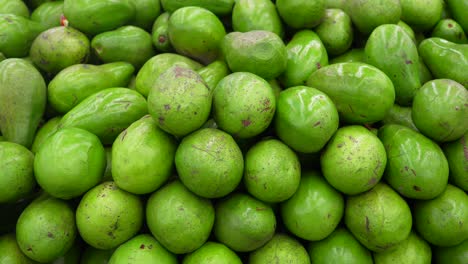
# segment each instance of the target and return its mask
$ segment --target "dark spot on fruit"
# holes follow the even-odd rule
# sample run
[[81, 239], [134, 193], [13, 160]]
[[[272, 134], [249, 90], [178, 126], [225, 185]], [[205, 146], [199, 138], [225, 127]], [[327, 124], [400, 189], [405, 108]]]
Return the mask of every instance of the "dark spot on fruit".
[[410, 60], [405, 60], [405, 64], [409, 65], [407, 64], [412, 64], [414, 63]]
[[177, 111], [179, 111], [181, 109], [181, 105], [178, 105], [177, 107]]
[[110, 231], [106, 234], [109, 236], [113, 239], [115, 239], [116, 238], [112, 231]]
[[163, 43], [165, 43], [167, 38], [166, 37], [165, 35], [160, 35], [158, 38], [158, 42], [162, 44]]
[[47, 235], [49, 238], [53, 238], [55, 236], [50, 232], [48, 232]]
[[[368, 185], [371, 186], [375, 185], [377, 181], [377, 178], [372, 177], [368, 182]], [[374, 169], [374, 173], [375, 175], [375, 171]]]
[[328, 220], [331, 216], [331, 214], [329, 212], [327, 215]]
[[266, 209], [267, 208], [261, 207], [256, 207], [256, 211], [265, 211]]
[[466, 141], [464, 135], [461, 139], [461, 143], [463, 147], [463, 149], [465, 160], [468, 160], [468, 147], [466, 143]]
[[271, 103], [269, 99], [267, 97], [262, 103], [264, 107], [261, 111], [261, 112], [265, 112], [270, 110], [271, 108]]
[[413, 189], [418, 192], [421, 191], [421, 188], [415, 185], [414, 184]]
[[368, 218], [366, 215], [365, 220], [366, 228], [367, 232], [370, 232], [370, 225], [369, 227], [370, 223]]
[[143, 245], [142, 243], [140, 246], [140, 249], [144, 249], [145, 247], [144, 243]]
[[342, 148], [344, 145], [344, 143], [339, 143], [337, 146], [337, 148]]
[[195, 112], [194, 111], [194, 115], [197, 115], [199, 113]]
[[416, 176], [416, 173], [414, 169], [411, 169], [412, 174], [415, 176]]
[[165, 110], [170, 110], [171, 108], [169, 104], [165, 104], [164, 107]]
[[263, 187], [266, 191], [267, 188], [266, 183], [264, 183], [263, 186]]
[[463, 226], [463, 222], [461, 221], [459, 221], [459, 226], [462, 227]]
[[449, 28], [452, 28], [453, 26], [450, 22], [448, 25]]
[[153, 247], [153, 245], [151, 243], [148, 247], [148, 249], [152, 249]]
[[352, 136], [348, 136], [348, 137], [352, 142], [357, 143], [358, 143], [358, 140]]
[[251, 123], [251, 121], [247, 119], [248, 120], [243, 120], [241, 121], [243, 126], [246, 127], [248, 127]]
[[404, 168], [407, 172], [409, 170], [408, 166], [405, 166]]
[[312, 126], [316, 127], [320, 125], [322, 123], [319, 121], [317, 122]]
[[28, 251], [32, 251], [32, 247], [28, 247], [27, 250]]
[[347, 160], [351, 160], [353, 159], [349, 156], [348, 155]]
[[321, 64], [318, 62], [316, 63], [317, 69], [320, 69], [321, 68]]
[[158, 122], [161, 124], [163, 124], [165, 120], [165, 118], [161, 116], [158, 118]]
[[360, 114], [359, 115], [360, 117], [364, 118], [368, 117], [366, 115]]
[[41, 38], [47, 40], [48, 39], [48, 35], [47, 34], [43, 34], [42, 33]]
[[177, 209], [180, 211], [184, 211], [185, 210], [182, 206]]
[[460, 110], [459, 106], [455, 106], [455, 110], [458, 111]]

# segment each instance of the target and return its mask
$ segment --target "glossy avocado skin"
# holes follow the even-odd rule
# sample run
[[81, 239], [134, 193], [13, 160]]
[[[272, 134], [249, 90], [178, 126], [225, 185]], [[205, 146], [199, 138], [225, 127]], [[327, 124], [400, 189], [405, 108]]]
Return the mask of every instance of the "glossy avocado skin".
[[466, 87], [468, 87], [468, 64], [468, 44], [457, 44], [440, 38], [432, 37], [424, 40], [419, 44], [418, 51], [424, 62], [435, 78], [444, 78], [451, 79], [461, 84]]
[[11, 14], [0, 14], [0, 34], [2, 37], [0, 40], [0, 50], [6, 58], [19, 58], [27, 56], [29, 52], [31, 46], [34, 40], [45, 28], [39, 23], [28, 19], [24, 17]]
[[344, 63], [338, 63], [326, 66], [312, 73], [307, 81], [307, 86], [319, 89], [330, 97], [334, 103], [340, 115], [340, 120], [348, 123], [361, 124], [370, 123], [382, 120], [393, 105], [395, 100], [395, 90], [391, 79], [383, 72], [377, 68], [368, 64], [357, 62], [346, 62]]
[[[44, 114], [46, 105], [46, 84], [40, 72], [29, 62], [23, 59], [12, 58], [1, 61], [0, 64], [0, 130], [4, 138], [8, 141], [17, 143], [29, 148], [33, 142], [37, 128]], [[28, 76], [28, 78], [23, 77]]]
[[367, 41], [365, 48], [366, 60], [367, 62], [383, 71], [392, 80], [395, 90], [397, 103], [406, 106], [411, 105], [412, 100], [416, 92], [421, 86], [419, 71], [419, 58], [417, 48], [410, 36], [400, 26], [387, 24], [377, 27], [372, 33]]
[[60, 122], [59, 127], [76, 127], [84, 129], [98, 136], [104, 145], [111, 144], [120, 133], [132, 123], [147, 114], [147, 106], [145, 98], [136, 91], [126, 88], [109, 88], [96, 93], [88, 97], [64, 115]]
[[235, 2], [235, 0], [160, 0], [162, 6], [164, 10], [171, 13], [180, 8], [188, 6], [195, 6], [204, 8], [212, 12], [217, 15], [224, 16], [222, 15], [227, 15], [231, 13]]
[[[388, 124], [379, 129], [378, 136], [384, 145], [388, 158], [387, 166], [385, 172], [384, 177], [391, 186], [404, 197], [415, 199], [431, 199], [437, 196], [443, 192], [447, 184], [449, 174], [448, 163], [441, 148], [433, 141], [419, 133], [407, 127], [395, 124]], [[424, 157], [419, 153], [425, 153]]]

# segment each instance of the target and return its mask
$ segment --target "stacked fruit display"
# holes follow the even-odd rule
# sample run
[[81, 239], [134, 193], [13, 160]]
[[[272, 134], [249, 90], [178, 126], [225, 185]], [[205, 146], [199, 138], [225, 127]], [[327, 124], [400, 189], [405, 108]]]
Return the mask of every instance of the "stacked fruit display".
[[468, 263], [468, 38], [468, 1], [458, 0], [184, 0], [28, 0], [0, 0], [0, 264], [29, 263], [175, 263], [192, 264], [215, 263]]

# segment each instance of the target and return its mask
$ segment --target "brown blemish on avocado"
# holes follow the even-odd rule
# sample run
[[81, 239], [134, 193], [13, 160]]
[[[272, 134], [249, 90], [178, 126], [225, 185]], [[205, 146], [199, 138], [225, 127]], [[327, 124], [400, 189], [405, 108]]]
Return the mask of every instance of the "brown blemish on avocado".
[[370, 232], [370, 225], [369, 227], [370, 223], [368, 218], [366, 215], [365, 220], [366, 228], [367, 232]]
[[462, 145], [464, 154], [465, 160], [468, 160], [468, 147], [466, 143], [465, 137], [463, 136], [460, 140]]
[[246, 127], [248, 127], [251, 123], [251, 121], [247, 119], [248, 120], [243, 120], [241, 121], [243, 126]]
[[414, 169], [411, 169], [412, 174], [415, 176], [416, 176], [416, 173]]
[[453, 26], [450, 22], [448, 25], [449, 28], [452, 28]]
[[317, 69], [320, 69], [321, 68], [321, 64], [318, 62], [316, 63]]
[[163, 124], [165, 120], [165, 118], [161, 116], [158, 118], [158, 120], [159, 124]]
[[123, 141], [127, 134], [127, 130], [124, 130], [122, 134], [121, 141]]
[[145, 247], [144, 243], [143, 245], [142, 243], [140, 246], [140, 249], [144, 249]]
[[47, 235], [49, 238], [54, 238], [54, 235], [50, 232], [48, 232]]
[[151, 243], [148, 247], [148, 249], [152, 249], [153, 247], [153, 245]]
[[414, 63], [410, 60], [405, 60], [405, 64], [409, 65], [407, 64], [412, 64]]
[[27, 251], [28, 251], [32, 252], [33, 250], [31, 246], [30, 245], [27, 249]]
[[331, 216], [331, 214], [329, 212], [327, 215], [328, 220]]
[[165, 43], [167, 38], [166, 37], [165, 35], [160, 35], [158, 38], [158, 42], [161, 44]]
[[171, 108], [169, 104], [165, 104], [164, 107], [165, 110], [170, 110]]
[[354, 143], [358, 143], [358, 140], [352, 136], [348, 136], [349, 139]]
[[271, 108], [271, 103], [269, 99], [267, 98], [262, 102], [264, 103], [262, 103], [264, 107], [261, 111], [261, 112], [265, 112], [270, 110]]
[[317, 122], [312, 126], [316, 127], [320, 125], [322, 123], [319, 121]]
[[256, 211], [265, 211], [266, 209], [267, 208], [261, 207], [256, 207]]
[[413, 189], [418, 192], [421, 191], [421, 188], [415, 185], [414, 184]]
[[106, 234], [109, 236], [113, 239], [115, 239], [116, 238], [112, 231], [110, 231]]
[[344, 143], [339, 143], [337, 146], [337, 148], [342, 148], [344, 145]]

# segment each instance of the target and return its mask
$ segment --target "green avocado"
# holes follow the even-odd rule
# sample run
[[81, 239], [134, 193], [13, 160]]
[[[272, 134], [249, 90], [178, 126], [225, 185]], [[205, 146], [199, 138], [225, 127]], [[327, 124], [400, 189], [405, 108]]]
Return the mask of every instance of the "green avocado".
[[378, 132], [378, 136], [384, 145], [388, 159], [385, 171], [384, 178], [395, 190], [405, 197], [413, 199], [432, 199], [441, 194], [444, 190], [447, 184], [449, 175], [448, 164], [443, 152], [439, 146], [430, 139], [415, 131], [405, 126], [394, 124], [389, 124], [380, 128]]
[[418, 31], [424, 31], [431, 30], [441, 18], [442, 11], [443, 7], [442, 1], [438, 0], [400, 0], [401, 8], [402, 8], [401, 19], [409, 25], [414, 29]]
[[392, 264], [396, 263], [419, 264], [424, 264], [431, 263], [432, 255], [430, 244], [419, 236], [416, 232], [412, 231], [406, 240], [405, 240], [398, 245], [392, 250], [387, 251], [373, 254], [375, 264]]
[[468, 148], [468, 131], [460, 139], [447, 143], [443, 147], [443, 149], [449, 165], [449, 181], [453, 184], [468, 193], [468, 154], [466, 151]]
[[319, 35], [311, 30], [301, 30], [294, 34], [292, 38], [286, 46], [287, 56], [287, 65], [285, 70], [278, 78], [281, 83], [287, 88], [295, 86], [304, 85], [311, 73], [324, 66], [328, 65], [328, 56], [326, 48]]
[[150, 30], [154, 22], [161, 12], [161, 7], [160, 0], [133, 0], [133, 4], [135, 5], [135, 14], [134, 18], [131, 22], [132, 25], [136, 26], [145, 30]]
[[132, 123], [148, 113], [146, 101], [144, 97], [135, 91], [127, 88], [108, 88], [93, 94], [85, 99], [64, 115], [61, 120], [59, 126], [60, 128], [71, 127], [78, 127], [89, 131], [99, 137], [103, 144], [112, 144], [117, 136]]
[[140, 28], [135, 26], [124, 26], [111, 31], [107, 31], [99, 34], [94, 37], [91, 42], [91, 47], [93, 51], [102, 62], [106, 63], [123, 61], [130, 63], [137, 69], [138, 69], [149, 59], [155, 55], [151, 34]]
[[160, 0], [163, 8], [166, 11], [172, 13], [178, 9], [189, 6], [193, 6], [200, 7], [204, 8], [212, 12], [217, 15], [222, 16], [229, 15], [232, 11], [235, 1], [236, 0]]
[[442, 38], [454, 43], [461, 44], [468, 44], [468, 43], [467, 37], [463, 29], [458, 22], [452, 19], [443, 19], [438, 22], [434, 28], [431, 35], [433, 37], [437, 37]]
[[276, 0], [276, 6], [281, 17], [286, 24], [291, 27], [297, 29], [302, 29], [311, 28], [317, 26], [321, 21], [325, 15], [325, 0], [316, 0], [312, 1], [306, 0]]
[[192, 58], [205, 64], [209, 64], [218, 58], [220, 51], [220, 45], [226, 33], [224, 26], [218, 17], [210, 11], [204, 8], [193, 6], [187, 6], [176, 10], [170, 15], [168, 27], [168, 34], [172, 45], [177, 52], [178, 53]]
[[49, 29], [55, 27], [61, 26], [61, 16], [63, 12], [64, 1], [54, 1], [52, 2], [46, 2], [42, 4], [31, 13], [31, 20], [42, 24], [44, 28]]
[[151, 32], [152, 36], [152, 41], [154, 46], [157, 51], [162, 52], [169, 52], [173, 51], [173, 48], [171, 43], [169, 39], [168, 32], [169, 20], [170, 14], [167, 12], [163, 12], [165, 13], [160, 14], [154, 22], [152, 28]]
[[173, 53], [161, 53], [149, 59], [142, 67], [137, 73], [136, 78], [135, 89], [141, 94], [145, 97], [147, 97], [151, 89], [155, 84], [157, 78], [164, 72], [170, 68], [174, 66], [179, 66], [187, 68], [194, 70], [198, 70], [204, 66], [191, 59], [181, 55]]
[[115, 0], [111, 1], [105, 0], [64, 0], [64, 5], [63, 9], [65, 17], [69, 20], [70, 26], [75, 28], [88, 35], [95, 35], [107, 31], [112, 30], [129, 23], [134, 20], [136, 13], [135, 1], [131, 0]]
[[349, 0], [344, 4], [346, 5], [345, 10], [350, 16], [352, 20], [358, 31], [366, 35], [368, 35], [377, 27], [384, 24], [397, 24], [400, 19], [402, 12], [402, 8], [400, 4], [400, 0]]
[[28, 56], [29, 51], [32, 44], [35, 38], [44, 30], [44, 26], [37, 22], [28, 19], [24, 17], [11, 14], [0, 14], [0, 35], [2, 36], [0, 39], [0, 50], [6, 58], [19, 58], [23, 57]]
[[453, 18], [460, 24], [466, 34], [468, 31], [468, 17], [466, 14], [466, 10], [468, 10], [468, 1], [452, 0], [445, 0], [446, 4], [447, 2], [448, 8]]
[[106, 88], [119, 87], [125, 87], [129, 82], [134, 72], [134, 68], [130, 63], [124, 62], [114, 62], [100, 65], [86, 64], [77, 64], [67, 67], [55, 76], [48, 84], [48, 103], [59, 113], [66, 113], [82, 101], [89, 96]]
[[11, 233], [0, 236], [0, 263], [11, 264], [36, 264], [39, 262], [34, 261], [26, 256], [20, 249], [17, 243], [15, 233]]
[[444, 264], [448, 263], [455, 264], [464, 264], [468, 258], [468, 239], [463, 242], [455, 246], [449, 247], [434, 247], [433, 250], [433, 263], [438, 264]]
[[90, 55], [90, 43], [88, 38], [82, 33], [74, 28], [62, 26], [58, 26], [47, 30], [38, 35], [32, 44], [31, 49], [29, 54], [34, 64], [46, 72], [52, 74], [56, 74], [67, 67], [80, 63], [86, 63]]
[[430, 37], [432, 38], [427, 38], [420, 43], [418, 48], [419, 54], [422, 58], [425, 64], [429, 69], [435, 78], [444, 78], [451, 79], [461, 84], [466, 87], [468, 87], [468, 64], [468, 44], [457, 44], [440, 38]]
[[208, 241], [202, 246], [193, 252], [186, 255], [183, 259], [182, 264], [216, 264], [220, 263], [229, 264], [242, 264], [242, 262], [238, 255], [232, 250], [225, 245], [221, 243]]
[[417, 48], [410, 36], [406, 33], [402, 27], [395, 25], [388, 24], [379, 26], [372, 32], [368, 39], [365, 48], [366, 62], [380, 69], [392, 80], [396, 95], [395, 101], [399, 104], [406, 106], [411, 105], [412, 100], [416, 92], [421, 86], [419, 71], [419, 58]]
[[224, 61], [220, 60], [217, 60], [198, 70], [197, 71], [197, 72], [203, 79], [207, 85], [210, 90], [213, 91], [219, 82], [219, 81], [225, 77], [230, 73], [229, 69], [227, 65]]
[[263, 30], [270, 31], [277, 34], [278, 36], [283, 37], [284, 35], [284, 28], [282, 22], [275, 5], [271, 0], [258, 0], [254, 1], [250, 0], [237, 0], [234, 6], [232, 14], [232, 25], [234, 31], [242, 32], [246, 32], [254, 30]]
[[351, 45], [353, 40], [354, 33], [350, 16], [341, 9], [326, 9], [325, 15], [322, 22], [319, 24], [315, 30], [322, 42], [323, 42], [328, 54], [333, 55], [338, 55], [343, 53], [347, 51]]
[[29, 62], [23, 59], [12, 58], [0, 61], [0, 129], [1, 133], [6, 140], [17, 143], [29, 148], [33, 142], [36, 131], [45, 111], [46, 103], [46, 84], [40, 72]]
[[254, 251], [249, 254], [249, 264], [261, 264], [282, 263], [309, 264], [311, 263], [309, 256], [306, 250], [302, 244], [292, 236], [284, 234], [278, 233], [273, 236], [273, 238], [269, 241], [262, 247]]
[[27, 6], [24, 2], [25, 1], [17, 0], [7, 0], [3, 1], [0, 1], [0, 14], [11, 14], [24, 17], [29, 19], [30, 13], [30, 12]]
[[350, 62], [346, 63], [339, 63], [326, 66], [312, 73], [307, 82], [308, 86], [316, 88], [329, 96], [335, 104], [340, 116], [340, 121], [344, 121], [350, 123], [361, 124], [370, 123], [382, 120], [393, 105], [395, 100], [395, 90], [391, 79], [383, 72], [377, 68], [368, 64], [356, 62]]

